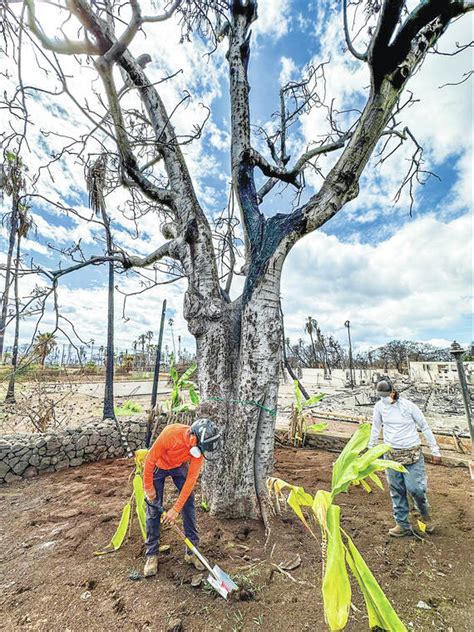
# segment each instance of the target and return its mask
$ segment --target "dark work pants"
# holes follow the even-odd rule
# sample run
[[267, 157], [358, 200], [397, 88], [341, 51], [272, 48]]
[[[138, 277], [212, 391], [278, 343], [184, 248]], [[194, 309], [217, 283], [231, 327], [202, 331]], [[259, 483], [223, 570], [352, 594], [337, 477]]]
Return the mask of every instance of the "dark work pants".
[[[156, 469], [154, 473], [153, 480], [156, 493], [156, 499], [151, 503], [146, 499], [146, 524], [147, 538], [145, 544], [147, 556], [157, 555], [159, 550], [160, 530], [160, 521], [163, 510], [163, 496], [165, 480], [170, 475], [179, 493], [183, 486], [187, 475], [188, 467], [186, 464], [176, 468], [168, 470]], [[199, 541], [196, 524], [194, 500], [194, 493], [191, 493], [183, 507], [181, 512], [185, 534], [195, 546], [199, 546]]]

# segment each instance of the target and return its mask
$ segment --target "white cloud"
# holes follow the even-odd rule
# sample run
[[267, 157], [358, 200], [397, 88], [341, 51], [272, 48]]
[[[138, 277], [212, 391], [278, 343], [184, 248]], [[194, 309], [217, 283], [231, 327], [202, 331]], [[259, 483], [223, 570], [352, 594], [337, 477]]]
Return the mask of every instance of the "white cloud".
[[289, 28], [290, 19], [291, 4], [289, 0], [259, 0], [258, 5], [258, 19], [253, 28], [254, 32], [258, 35], [270, 35], [278, 38], [286, 34]]
[[294, 339], [303, 336], [304, 321], [310, 314], [320, 322], [323, 331], [341, 338], [344, 334], [344, 321], [349, 319], [353, 327], [355, 340], [376, 345], [392, 338], [418, 339], [426, 330], [453, 330], [470, 311], [472, 287], [472, 258], [471, 219], [468, 214], [448, 223], [443, 223], [431, 215], [408, 223], [392, 237], [375, 245], [341, 242], [336, 237], [317, 232], [303, 239], [290, 254], [285, 265], [282, 284], [283, 308], [286, 314], [286, 334]]
[[279, 83], [282, 87], [293, 78], [293, 76], [298, 70], [295, 63], [292, 58], [284, 56], [280, 59], [281, 68], [282, 67], [280, 72], [279, 79]]

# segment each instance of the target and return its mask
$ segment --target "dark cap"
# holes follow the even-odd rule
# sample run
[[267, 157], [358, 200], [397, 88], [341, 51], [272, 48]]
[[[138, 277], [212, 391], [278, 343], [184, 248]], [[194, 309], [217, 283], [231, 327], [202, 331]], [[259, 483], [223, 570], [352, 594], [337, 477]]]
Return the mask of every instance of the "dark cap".
[[389, 396], [392, 391], [392, 387], [390, 383], [386, 380], [382, 380], [377, 383], [376, 390], [376, 392], [378, 396], [383, 397]]

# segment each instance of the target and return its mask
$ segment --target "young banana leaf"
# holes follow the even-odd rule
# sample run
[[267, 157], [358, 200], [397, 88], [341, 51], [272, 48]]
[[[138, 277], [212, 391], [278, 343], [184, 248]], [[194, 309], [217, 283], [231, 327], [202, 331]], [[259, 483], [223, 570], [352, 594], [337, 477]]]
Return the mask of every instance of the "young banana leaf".
[[378, 458], [390, 450], [389, 445], [381, 444], [368, 449], [364, 454], [359, 454], [367, 447], [370, 436], [370, 424], [362, 424], [354, 434], [336, 461], [333, 467], [332, 488], [333, 499], [338, 494], [347, 490], [351, 484], [361, 484], [368, 491], [372, 490], [365, 479], [369, 477], [378, 486], [382, 486], [379, 478], [374, 474], [378, 471], [382, 471], [389, 468], [402, 472], [407, 471], [402, 465], [392, 460]]
[[97, 556], [117, 551], [121, 546], [127, 533], [128, 528], [130, 520], [131, 512], [131, 500], [127, 502], [123, 509], [120, 521], [115, 533], [112, 538], [109, 544], [103, 551], [97, 551], [93, 554]]
[[295, 401], [295, 407], [298, 412], [301, 413], [303, 406], [303, 397], [297, 380], [292, 381], [294, 385]]
[[341, 536], [340, 519], [340, 507], [331, 504], [327, 511], [327, 525], [326, 529], [327, 541], [327, 547], [325, 569], [322, 586], [325, 618], [331, 631], [343, 630], [346, 625], [348, 619], [351, 600], [351, 588], [346, 566], [345, 549]]
[[304, 488], [292, 485], [279, 478], [271, 477], [267, 479], [267, 484], [270, 495], [274, 495], [276, 502], [278, 511], [280, 511], [280, 506], [279, 501], [286, 498], [285, 497], [282, 491], [286, 489], [290, 491], [286, 499], [287, 504], [291, 507], [294, 512], [303, 523], [311, 532], [314, 535], [302, 511], [302, 507], [311, 507], [313, 500], [312, 496], [305, 492]]
[[372, 628], [376, 627], [391, 632], [407, 632], [406, 627], [399, 618], [382, 589], [376, 580], [354, 544], [348, 535], [344, 534], [347, 540], [346, 553], [347, 562], [362, 591], [366, 605], [369, 618], [369, 627]]
[[324, 398], [324, 394], [323, 393], [319, 393], [312, 396], [308, 399], [304, 401], [303, 406], [303, 407], [307, 407], [312, 405], [320, 401]]
[[146, 539], [146, 525], [145, 502], [145, 497], [144, 493], [143, 480], [141, 474], [135, 473], [133, 480], [133, 486], [135, 499], [136, 511], [140, 528], [144, 542]]

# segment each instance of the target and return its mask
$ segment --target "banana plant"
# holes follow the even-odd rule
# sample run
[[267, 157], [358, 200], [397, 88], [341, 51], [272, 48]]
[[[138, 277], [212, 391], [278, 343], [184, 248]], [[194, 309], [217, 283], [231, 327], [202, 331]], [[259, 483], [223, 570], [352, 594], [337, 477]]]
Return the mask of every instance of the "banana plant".
[[303, 487], [292, 485], [278, 478], [268, 478], [268, 489], [275, 502], [276, 508], [279, 512], [281, 500], [285, 500], [315, 539], [314, 524], [318, 524], [321, 532], [323, 559], [323, 572], [322, 589], [325, 619], [331, 631], [343, 630], [347, 624], [351, 601], [351, 588], [348, 569], [354, 577], [362, 592], [368, 613], [369, 627], [394, 632], [406, 632], [406, 627], [399, 618], [394, 609], [349, 536], [340, 525], [340, 507], [333, 502], [340, 492], [347, 492], [352, 485], [362, 485], [368, 492], [372, 491], [371, 484], [383, 489], [383, 485], [377, 473], [389, 468], [401, 472], [407, 471], [402, 465], [394, 461], [380, 457], [390, 450], [389, 445], [381, 444], [367, 450], [370, 434], [370, 424], [362, 424], [354, 434], [334, 464], [332, 474], [331, 491], [318, 490], [314, 496], [306, 492]]
[[[196, 384], [189, 379], [195, 372], [197, 368], [197, 364], [193, 363], [180, 377], [175, 365], [173, 356], [171, 356], [170, 367], [170, 375], [173, 385], [170, 398], [165, 401], [163, 405], [167, 412], [172, 413], [187, 412], [193, 409], [200, 404], [200, 399]], [[183, 403], [182, 391], [188, 391], [191, 402], [191, 405]]]
[[320, 433], [327, 429], [328, 425], [325, 421], [305, 428], [305, 409], [315, 404], [323, 399], [324, 395], [323, 393], [316, 394], [307, 399], [305, 399], [299, 387], [298, 380], [293, 381], [295, 398], [290, 424], [290, 440], [296, 448], [299, 442], [302, 447], [306, 438], [306, 434], [309, 430]]
[[132, 492], [129, 500], [123, 508], [120, 521], [116, 530], [109, 544], [101, 551], [96, 551], [94, 555], [103, 555], [108, 553], [112, 553], [120, 549], [127, 535], [130, 531], [133, 508], [135, 508], [142, 537], [145, 542], [146, 538], [146, 525], [145, 498], [143, 482], [143, 469], [148, 449], [141, 449], [136, 451], [134, 456], [135, 466], [134, 472], [130, 477], [132, 480]]

